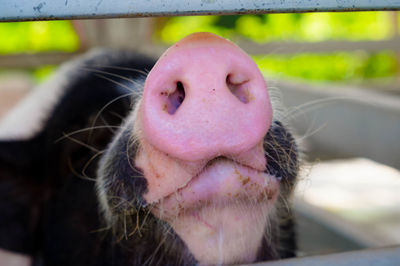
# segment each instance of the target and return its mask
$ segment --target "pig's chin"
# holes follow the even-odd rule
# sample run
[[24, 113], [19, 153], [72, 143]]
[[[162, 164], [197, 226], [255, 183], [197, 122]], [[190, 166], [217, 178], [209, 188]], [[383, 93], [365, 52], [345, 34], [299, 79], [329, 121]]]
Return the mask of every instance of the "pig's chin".
[[264, 173], [236, 163], [227, 159], [222, 158], [213, 161], [205, 167], [201, 173], [195, 177], [184, 187], [166, 197], [154, 206], [153, 213], [160, 218], [168, 222], [185, 243], [191, 252], [201, 264], [224, 264], [247, 263], [255, 260], [267, 227], [269, 218], [273, 213], [273, 206], [278, 193], [278, 187], [276, 179]]
[[[153, 167], [163, 165], [159, 162], [154, 165], [150, 163], [157, 159], [167, 160], [169, 167], [161, 169], [175, 169], [171, 172], [181, 173], [176, 168], [184, 168], [184, 173], [188, 174], [192, 171], [197, 173], [187, 178], [187, 182], [180, 186], [171, 193], [164, 195], [156, 201], [148, 202], [154, 215], [170, 224], [173, 229], [185, 243], [195, 258], [202, 264], [232, 264], [253, 262], [256, 258], [269, 223], [269, 219], [274, 213], [273, 207], [280, 189], [277, 180], [272, 176], [233, 160], [222, 157], [201, 164], [201, 168], [174, 160], [154, 149], [147, 147], [145, 153], [142, 149], [139, 156], [150, 155], [153, 160], [141, 158], [136, 160], [145, 172], [160, 179], [164, 177], [159, 169]], [[150, 190], [147, 196], [155, 195]], [[160, 188], [154, 184], [150, 188]]]
[[[279, 185], [277, 179], [260, 169], [265, 169], [265, 158], [260, 158], [260, 145], [255, 146], [243, 155], [229, 158], [221, 156], [208, 161], [198, 161], [194, 162], [182, 161], [162, 152], [146, 141], [141, 141], [141, 146], [138, 151], [135, 161], [136, 166], [142, 170], [148, 185], [148, 190], [144, 197], [154, 215], [170, 224], [173, 230], [177, 233], [200, 264], [229, 264], [246, 263], [255, 261], [265, 233], [268, 229], [269, 220], [274, 213], [274, 207], [279, 191]], [[254, 161], [263, 166], [255, 168], [245, 162]]]
[[185, 243], [200, 264], [228, 264], [247, 263], [255, 261], [268, 225], [269, 218], [274, 212], [273, 206], [278, 194], [278, 185], [275, 178], [264, 173], [236, 163], [230, 160], [222, 158], [209, 163], [202, 172], [189, 182], [186, 186], [171, 194], [155, 205], [152, 211], [158, 217], [168, 222]]

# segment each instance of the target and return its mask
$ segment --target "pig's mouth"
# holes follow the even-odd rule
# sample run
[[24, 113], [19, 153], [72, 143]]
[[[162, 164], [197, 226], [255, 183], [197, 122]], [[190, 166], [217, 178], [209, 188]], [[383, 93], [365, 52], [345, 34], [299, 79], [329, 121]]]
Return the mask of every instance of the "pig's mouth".
[[242, 263], [254, 261], [270, 217], [274, 215], [274, 205], [279, 193], [279, 184], [275, 177], [266, 173], [225, 157], [217, 157], [206, 164], [197, 175], [193, 176], [188, 182], [174, 192], [169, 194], [153, 205], [152, 212], [161, 219], [167, 221], [182, 239], [199, 262], [207, 264], [215, 264], [219, 261], [223, 264]]
[[161, 198], [157, 203], [153, 205], [153, 210], [159, 217], [175, 217], [188, 212], [195, 213], [199, 209], [208, 206], [226, 206], [232, 204], [249, 204], [251, 205], [264, 204], [272, 205], [275, 201], [279, 191], [279, 187], [277, 179], [264, 171], [252, 167], [223, 156], [219, 156], [206, 163], [204, 167], [184, 184], [173, 192]]

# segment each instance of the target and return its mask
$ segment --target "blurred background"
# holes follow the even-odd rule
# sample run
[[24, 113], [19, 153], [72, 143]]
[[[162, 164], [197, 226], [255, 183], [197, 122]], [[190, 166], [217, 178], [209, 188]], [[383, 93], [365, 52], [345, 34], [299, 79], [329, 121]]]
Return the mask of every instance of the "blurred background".
[[304, 154], [302, 172], [294, 200], [299, 224], [300, 255], [324, 254], [373, 247], [400, 245], [400, 12], [337, 12], [330, 13], [276, 14], [228, 16], [207, 16], [65, 21], [0, 23], [0, 119], [23, 97], [50, 76], [61, 63], [94, 48], [103, 47], [129, 49], [157, 57], [170, 45], [190, 33], [200, 31], [213, 32], [235, 42], [251, 55], [264, 73], [273, 98], [279, 98], [286, 108], [275, 115], [293, 126]]

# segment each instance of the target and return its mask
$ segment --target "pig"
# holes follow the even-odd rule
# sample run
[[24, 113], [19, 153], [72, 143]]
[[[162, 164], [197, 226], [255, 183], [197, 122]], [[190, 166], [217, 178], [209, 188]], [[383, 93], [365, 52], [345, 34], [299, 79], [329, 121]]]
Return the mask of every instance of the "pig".
[[52, 78], [20, 103], [0, 124], [0, 248], [8, 254], [25, 254], [36, 265], [227, 265], [264, 261], [292, 257], [296, 255], [296, 234], [290, 201], [299, 168], [299, 152], [292, 133], [273, 108], [265, 81], [255, 62], [242, 50], [232, 42], [210, 33], [196, 33], [186, 37], [168, 49], [156, 62], [152, 58], [126, 51], [98, 50], [63, 65]]

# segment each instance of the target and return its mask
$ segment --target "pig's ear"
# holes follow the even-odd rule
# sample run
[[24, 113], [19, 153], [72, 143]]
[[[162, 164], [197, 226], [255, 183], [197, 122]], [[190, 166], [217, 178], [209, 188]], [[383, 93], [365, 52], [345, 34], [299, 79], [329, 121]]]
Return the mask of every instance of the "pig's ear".
[[0, 141], [0, 248], [20, 253], [33, 254], [36, 240], [35, 234], [39, 213], [39, 200], [41, 192], [38, 189], [37, 181], [34, 176], [33, 154], [31, 152], [34, 146], [34, 142], [30, 141]]

